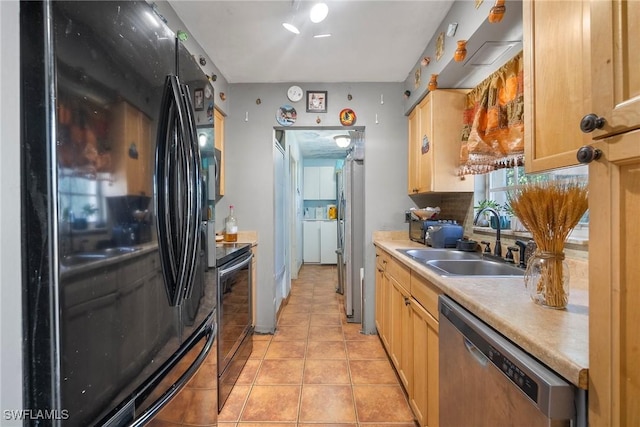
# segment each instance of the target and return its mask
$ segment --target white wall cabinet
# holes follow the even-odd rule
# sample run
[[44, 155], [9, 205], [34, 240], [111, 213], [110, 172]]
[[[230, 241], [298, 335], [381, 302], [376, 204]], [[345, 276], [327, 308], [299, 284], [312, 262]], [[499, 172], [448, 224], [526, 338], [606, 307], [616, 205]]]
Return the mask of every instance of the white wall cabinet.
[[337, 248], [337, 221], [312, 221], [303, 221], [303, 261], [306, 263], [337, 264], [337, 256], [335, 252]]
[[305, 200], [336, 200], [336, 179], [334, 167], [328, 166], [323, 166], [319, 167], [313, 166], [304, 167], [303, 176], [303, 192]]

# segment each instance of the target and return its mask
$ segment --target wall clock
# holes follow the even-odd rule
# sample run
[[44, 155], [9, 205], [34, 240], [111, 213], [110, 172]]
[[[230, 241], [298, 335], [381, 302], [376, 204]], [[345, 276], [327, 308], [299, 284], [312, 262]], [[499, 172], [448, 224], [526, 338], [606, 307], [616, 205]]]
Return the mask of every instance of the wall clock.
[[288, 99], [293, 102], [297, 102], [301, 100], [303, 96], [303, 91], [301, 87], [294, 85], [288, 88], [287, 95]]

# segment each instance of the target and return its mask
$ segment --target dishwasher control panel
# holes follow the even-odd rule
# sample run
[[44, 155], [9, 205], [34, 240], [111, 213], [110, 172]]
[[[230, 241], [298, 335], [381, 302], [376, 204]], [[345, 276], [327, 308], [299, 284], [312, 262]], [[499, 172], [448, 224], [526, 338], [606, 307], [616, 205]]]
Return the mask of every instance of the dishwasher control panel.
[[517, 386], [531, 399], [536, 403], [538, 399], [538, 384], [521, 369], [507, 357], [502, 354], [496, 349], [485, 341], [486, 346], [488, 349], [485, 354], [494, 365], [499, 369]]

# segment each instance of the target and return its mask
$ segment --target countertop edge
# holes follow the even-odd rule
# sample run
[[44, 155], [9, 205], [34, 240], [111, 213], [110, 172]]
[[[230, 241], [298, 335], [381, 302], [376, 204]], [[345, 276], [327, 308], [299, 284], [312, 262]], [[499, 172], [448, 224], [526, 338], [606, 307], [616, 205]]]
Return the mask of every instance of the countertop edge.
[[[514, 285], [514, 278], [461, 278], [441, 277], [423, 265], [395, 251], [402, 248], [425, 248], [425, 246], [409, 240], [401, 239], [389, 240], [374, 238], [374, 245], [384, 250], [396, 259], [436, 286], [486, 323], [576, 386], [582, 389], [588, 389], [588, 307], [579, 304], [588, 300], [588, 292], [580, 289], [572, 290], [570, 296], [570, 310], [551, 310], [538, 306], [531, 302], [522, 284]], [[489, 306], [487, 301], [498, 301], [497, 297], [505, 297], [511, 298], [508, 310], [498, 304]], [[576, 336], [563, 328], [568, 323], [583, 333]], [[519, 320], [513, 320], [513, 311], [523, 315]], [[570, 343], [557, 341], [562, 338], [572, 338]], [[545, 329], [536, 335], [536, 328]], [[525, 321], [527, 314], [532, 322]], [[572, 305], [572, 300], [577, 300], [578, 304]]]

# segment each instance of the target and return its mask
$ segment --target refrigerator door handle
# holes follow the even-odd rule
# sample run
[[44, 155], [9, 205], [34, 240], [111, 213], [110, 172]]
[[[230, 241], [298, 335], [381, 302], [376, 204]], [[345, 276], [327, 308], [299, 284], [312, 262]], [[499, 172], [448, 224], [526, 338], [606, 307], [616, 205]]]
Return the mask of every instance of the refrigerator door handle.
[[183, 204], [183, 198], [184, 186], [179, 183], [179, 176], [184, 173], [186, 156], [181, 147], [180, 141], [186, 134], [180, 85], [177, 77], [173, 75], [167, 75], [165, 82], [165, 87], [161, 107], [161, 115], [158, 126], [156, 150], [155, 205], [157, 216], [156, 226], [161, 265], [168, 299], [171, 306], [176, 306], [183, 299], [184, 289], [184, 243], [185, 234]]
[[186, 133], [183, 138], [183, 147], [186, 157], [187, 166], [186, 185], [188, 192], [187, 202], [184, 208], [185, 228], [186, 236], [183, 262], [184, 274], [184, 299], [191, 297], [199, 252], [200, 240], [199, 228], [202, 221], [202, 182], [201, 159], [196, 127], [189, 87], [181, 84], [181, 99], [183, 103], [184, 120]]

